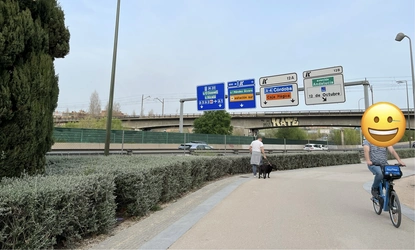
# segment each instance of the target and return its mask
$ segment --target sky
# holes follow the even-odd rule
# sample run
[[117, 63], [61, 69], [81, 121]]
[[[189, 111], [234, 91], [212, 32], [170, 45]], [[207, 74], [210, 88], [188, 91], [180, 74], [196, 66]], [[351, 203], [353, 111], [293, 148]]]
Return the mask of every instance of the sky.
[[[409, 40], [395, 41], [396, 33], [403, 32], [415, 42], [415, 0], [311, 0], [121, 0], [114, 94], [114, 102], [120, 103], [121, 111], [129, 115], [140, 114], [142, 106], [145, 114], [151, 112], [160, 116], [164, 100], [164, 114], [180, 114], [180, 99], [197, 97], [197, 86], [201, 86], [244, 79], [255, 79], [256, 91], [259, 91], [259, 77], [296, 72], [298, 76], [298, 86], [303, 87], [303, 71], [342, 65], [345, 82], [368, 80], [372, 87], [374, 102], [390, 102], [403, 109], [407, 109], [407, 95], [405, 83], [398, 85], [397, 80], [407, 80], [409, 95], [409, 106], [413, 108], [413, 100]], [[55, 70], [59, 77], [60, 89], [57, 112], [88, 110], [91, 94], [97, 90], [103, 110], [108, 103], [111, 79], [117, 0], [59, 0], [65, 15], [65, 22], [70, 32], [70, 53], [64, 58], [55, 60]], [[350, 110], [364, 107], [363, 86], [345, 87], [345, 103], [306, 105], [303, 92], [299, 92], [299, 106], [261, 108], [260, 97], [256, 97], [256, 108], [244, 109], [229, 109], [226, 102], [226, 110], [231, 113], [240, 113], [321, 110]], [[184, 102], [184, 114], [199, 113], [196, 101]]]

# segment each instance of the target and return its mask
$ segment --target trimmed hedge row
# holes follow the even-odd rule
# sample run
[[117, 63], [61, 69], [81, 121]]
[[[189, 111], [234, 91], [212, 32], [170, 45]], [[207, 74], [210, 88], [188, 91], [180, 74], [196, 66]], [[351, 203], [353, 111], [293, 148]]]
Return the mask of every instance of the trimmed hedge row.
[[[24, 177], [20, 179], [3, 179], [0, 183], [0, 248], [4, 249], [27, 248], [33, 249], [46, 248], [52, 248], [58, 243], [64, 242], [69, 244], [92, 233], [96, 234], [108, 232], [114, 226], [117, 211], [133, 216], [141, 216], [147, 214], [150, 209], [162, 202], [166, 202], [178, 198], [185, 193], [198, 188], [208, 181], [214, 180], [224, 176], [242, 173], [251, 173], [250, 156], [222, 156], [218, 157], [194, 156], [100, 156], [89, 157], [81, 156], [66, 157], [50, 156], [47, 163], [45, 176], [29, 177]], [[345, 153], [328, 152], [324, 153], [275, 155], [268, 156], [269, 161], [276, 165], [278, 170], [285, 170], [335, 165], [360, 163], [359, 152]]]
[[[415, 148], [407, 148], [405, 149], [395, 149], [395, 150], [398, 154], [401, 159], [408, 158], [414, 158], [415, 156]], [[395, 159], [388, 151], [388, 160]]]
[[70, 244], [92, 233], [105, 233], [114, 225], [115, 210], [116, 206], [114, 192], [115, 188], [114, 176], [103, 174], [94, 174], [85, 176], [63, 176], [27, 177], [19, 179], [3, 179], [0, 186], [0, 249], [33, 249], [50, 248], [59, 241]]

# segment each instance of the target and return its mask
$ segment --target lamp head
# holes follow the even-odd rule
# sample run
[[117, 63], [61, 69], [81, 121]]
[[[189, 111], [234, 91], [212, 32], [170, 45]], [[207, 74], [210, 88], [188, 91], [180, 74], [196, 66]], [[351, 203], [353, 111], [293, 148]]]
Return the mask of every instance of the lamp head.
[[397, 34], [395, 40], [398, 41], [402, 41], [403, 37], [404, 39], [406, 35], [400, 32], [400, 33]]

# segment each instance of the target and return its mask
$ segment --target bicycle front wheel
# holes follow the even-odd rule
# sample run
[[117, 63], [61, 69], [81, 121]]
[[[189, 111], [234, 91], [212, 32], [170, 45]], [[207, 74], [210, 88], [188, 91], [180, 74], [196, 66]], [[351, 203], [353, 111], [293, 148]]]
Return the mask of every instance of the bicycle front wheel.
[[380, 215], [382, 212], [382, 205], [380, 204], [380, 200], [373, 197], [372, 196], [373, 207], [376, 214]]
[[401, 222], [401, 208], [399, 199], [395, 191], [391, 191], [389, 205], [389, 212], [390, 218], [394, 226], [397, 228], [400, 226]]

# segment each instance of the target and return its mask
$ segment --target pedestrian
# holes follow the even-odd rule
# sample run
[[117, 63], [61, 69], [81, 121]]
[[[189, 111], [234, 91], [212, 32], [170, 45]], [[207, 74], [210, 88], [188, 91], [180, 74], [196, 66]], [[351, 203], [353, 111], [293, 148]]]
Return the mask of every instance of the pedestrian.
[[368, 167], [371, 172], [375, 175], [373, 185], [372, 183], [371, 192], [372, 196], [376, 198], [380, 193], [379, 187], [380, 183], [383, 178], [382, 171], [380, 165], [389, 165], [387, 161], [388, 151], [393, 155], [400, 165], [406, 165], [401, 160], [399, 156], [392, 146], [384, 147], [379, 147], [372, 144], [368, 141], [364, 140], [363, 144], [364, 154], [365, 159]]
[[249, 148], [251, 155], [250, 163], [252, 167], [254, 177], [256, 177], [257, 172], [257, 168], [262, 164], [262, 156], [266, 159], [267, 159], [265, 154], [264, 147], [262, 140], [263, 139], [261, 135], [258, 135], [256, 140], [252, 141]]

